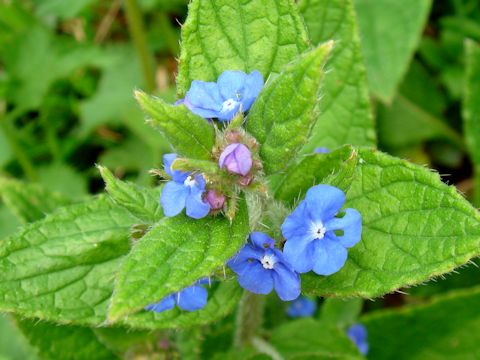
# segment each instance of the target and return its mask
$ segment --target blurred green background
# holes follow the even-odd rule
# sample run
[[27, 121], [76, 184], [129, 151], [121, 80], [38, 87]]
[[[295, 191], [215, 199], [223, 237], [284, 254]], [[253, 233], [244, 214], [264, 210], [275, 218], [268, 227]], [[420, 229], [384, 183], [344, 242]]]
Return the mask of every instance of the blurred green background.
[[[46, 188], [76, 199], [103, 191], [103, 183], [94, 165], [98, 163], [109, 167], [118, 177], [146, 185], [153, 181], [147, 170], [161, 165], [161, 155], [169, 149], [158, 133], [144, 124], [143, 116], [133, 98], [133, 89], [140, 88], [156, 94], [169, 101], [175, 101], [175, 75], [180, 46], [180, 25], [187, 15], [187, 0], [0, 0], [0, 176], [40, 183]], [[410, 39], [410, 49], [398, 63], [398, 79], [387, 93], [383, 93], [372, 79], [381, 69], [382, 60], [390, 56], [388, 47], [378, 49], [378, 53], [369, 53], [369, 43], [382, 42], [397, 31], [393, 26], [376, 33], [368, 31], [368, 18], [376, 1], [355, 0], [361, 38], [375, 113], [379, 149], [436, 169], [446, 181], [468, 195], [473, 191], [472, 166], [465, 144], [462, 127], [462, 103], [465, 71], [464, 42], [466, 38], [480, 42], [480, 3], [476, 0], [435, 0], [427, 19]], [[420, 302], [426, 297], [451, 289], [471, 286], [478, 283], [478, 268], [469, 267], [440, 281], [408, 290], [413, 296], [394, 294], [365, 307], [374, 308]], [[0, 359], [26, 359], [31, 358], [23, 340], [5, 317], [0, 317]], [[0, 238], [12, 233], [19, 224], [13, 215], [0, 202]]]

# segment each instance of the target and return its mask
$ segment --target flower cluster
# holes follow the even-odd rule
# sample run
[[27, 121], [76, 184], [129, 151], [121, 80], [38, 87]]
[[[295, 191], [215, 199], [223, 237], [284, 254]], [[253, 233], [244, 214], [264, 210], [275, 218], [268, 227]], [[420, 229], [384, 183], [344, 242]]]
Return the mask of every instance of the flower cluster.
[[[282, 240], [276, 244], [275, 240], [261, 232], [251, 232], [248, 241], [227, 264], [237, 276], [240, 286], [255, 294], [268, 294], [274, 290], [282, 301], [293, 301], [286, 312], [293, 317], [309, 316], [316, 311], [316, 302], [300, 296], [301, 288], [300, 274], [311, 271], [324, 276], [334, 274], [342, 268], [348, 256], [348, 249], [360, 240], [362, 228], [361, 214], [356, 210], [349, 208], [342, 210], [346, 195], [338, 188], [328, 185], [315, 185], [308, 190], [305, 197], [284, 220], [281, 226]], [[222, 122], [233, 120], [223, 131], [217, 129], [217, 141], [210, 156], [218, 165], [198, 166], [204, 170], [197, 169], [194, 162], [178, 162], [177, 154], [165, 154], [164, 159], [164, 174], [171, 179], [164, 187], [160, 199], [165, 216], [176, 216], [185, 209], [187, 216], [196, 219], [221, 212], [228, 216], [229, 201], [233, 201], [240, 191], [252, 190], [260, 187], [248, 187], [262, 178], [262, 167], [258, 154], [258, 143], [241, 128], [242, 113], [252, 106], [263, 85], [263, 78], [257, 70], [249, 74], [238, 71], [224, 71], [216, 82], [193, 81], [184, 99], [176, 103], [184, 105], [194, 113], [208, 119], [217, 119]], [[176, 305], [183, 310], [192, 311], [206, 306], [208, 293], [204, 287], [205, 279], [177, 293], [169, 295], [158, 303], [147, 306], [147, 310], [160, 312], [171, 309]], [[317, 148], [315, 153], [326, 153], [329, 149]]]

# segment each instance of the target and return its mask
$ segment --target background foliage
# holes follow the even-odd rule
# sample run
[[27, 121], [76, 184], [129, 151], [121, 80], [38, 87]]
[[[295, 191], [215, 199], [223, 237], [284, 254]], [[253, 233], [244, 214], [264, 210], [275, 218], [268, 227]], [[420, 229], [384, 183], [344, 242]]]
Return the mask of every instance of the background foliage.
[[[376, 202], [401, 204], [410, 214], [401, 221], [418, 224], [406, 242], [445, 236], [441, 246], [448, 247], [448, 236], [465, 234], [456, 244], [461, 251], [447, 260], [437, 252], [403, 260], [401, 246], [384, 247], [381, 252], [399, 260], [406, 269], [422, 269], [427, 274], [448, 272], [478, 251], [478, 230], [473, 220], [477, 216], [453, 190], [445, 201], [445, 187], [436, 186], [438, 177], [459, 190], [477, 207], [480, 202], [480, 47], [480, 6], [476, 0], [406, 0], [304, 0], [297, 2], [301, 18], [291, 15], [292, 3], [286, 8], [265, 7], [261, 15], [273, 24], [269, 36], [276, 36], [276, 26], [297, 26], [296, 34], [281, 34], [279, 42], [290, 45], [273, 49], [227, 46], [238, 33], [214, 32], [244, 8], [204, 6], [200, 15], [213, 20], [206, 24], [191, 16], [183, 36], [190, 52], [198, 51], [195, 64], [183, 61], [178, 70], [176, 58], [191, 60], [192, 54], [180, 54], [180, 23], [186, 22], [187, 1], [134, 0], [117, 1], [0, 0], [0, 238], [10, 236], [22, 225], [41, 220], [21, 231], [21, 238], [39, 247], [26, 256], [30, 267], [0, 285], [3, 302], [13, 309], [20, 301], [22, 316], [4, 314], [0, 318], [0, 359], [100, 359], [180, 356], [184, 358], [217, 357], [259, 358], [270, 351], [261, 341], [241, 354], [230, 352], [233, 315], [201, 328], [172, 331], [157, 328], [159, 322], [169, 329], [229, 315], [241, 295], [237, 285], [227, 282], [217, 285], [208, 306], [194, 319], [176, 310], [166, 314], [133, 315], [117, 328], [99, 328], [92, 326], [106, 320], [106, 307], [113, 290], [112, 273], [129, 247], [128, 228], [138, 222], [149, 226], [162, 216], [157, 206], [158, 190], [148, 170], [161, 165], [161, 155], [170, 150], [165, 140], [144, 123], [144, 117], [133, 96], [133, 89], [143, 89], [171, 102], [185, 93], [190, 80], [217, 76], [223, 67], [220, 60], [216, 69], [208, 57], [227, 59], [245, 70], [257, 69], [278, 74], [283, 67], [282, 60], [307, 48], [332, 39], [337, 41], [326, 67], [321, 106], [312, 137], [299, 152], [307, 154], [320, 145], [333, 149], [342, 145], [375, 146], [388, 153], [437, 170], [438, 174], [423, 175], [419, 168], [362, 150], [361, 154], [370, 164], [358, 166], [351, 147], [343, 147], [325, 158], [342, 175], [328, 180], [340, 187], [354, 172], [361, 172], [370, 191], [379, 193]], [[269, 297], [263, 335], [283, 358], [361, 357], [343, 332], [346, 325], [359, 321], [367, 325], [372, 359], [477, 358], [480, 323], [476, 310], [480, 304], [477, 267], [469, 264], [443, 277], [369, 301], [316, 300], [322, 305], [315, 318], [287, 322], [281, 302]], [[416, 278], [403, 279], [378, 257], [358, 271], [341, 272], [321, 282], [305, 277], [304, 288], [313, 295], [334, 290], [335, 295], [350, 295], [351, 274], [355, 273], [356, 289], [369, 298], [397, 289], [398, 284], [413, 283]], [[311, 179], [300, 180], [305, 168], [321, 168], [326, 165], [308, 157], [277, 185], [277, 197], [289, 202], [298, 191], [291, 183], [305, 190]], [[47, 284], [60, 273], [70, 279], [75, 296], [59, 288], [56, 299], [63, 312], [38, 312], [50, 302]], [[87, 195], [102, 193], [105, 185], [95, 163], [112, 170], [116, 177], [137, 184], [134, 197], [102, 169], [112, 200], [102, 196], [88, 206], [80, 203]], [[445, 235], [440, 223], [433, 224], [426, 211], [432, 200], [448, 204], [441, 216], [464, 225]], [[382, 241], [382, 230], [402, 225], [378, 221], [391, 213], [365, 214], [365, 231], [371, 241]], [[364, 182], [351, 184], [350, 206], [370, 208], [375, 205], [363, 193]], [[127, 306], [142, 307], [131, 288], [117, 295], [116, 316]], [[260, 140], [264, 130], [255, 123], [255, 112], [268, 110], [268, 102], [261, 99], [252, 110], [251, 130]], [[289, 165], [275, 160], [284, 142], [270, 139], [263, 151], [279, 166]], [[78, 263], [61, 259], [65, 238], [73, 239]], [[209, 251], [221, 253], [226, 259], [231, 255], [223, 234]], [[278, 75], [275, 81], [288, 90], [301, 74]], [[379, 178], [375, 164], [394, 168], [402, 176]], [[14, 296], [8, 292], [27, 277], [32, 285]], [[402, 195], [415, 193], [429, 202], [403, 203]], [[95, 284], [95, 293], [83, 302], [83, 284]], [[55, 252], [53, 258], [43, 259], [41, 250], [45, 241]], [[369, 240], [352, 252], [351, 258], [360, 261]], [[18, 244], [5, 244], [2, 255], [22, 250]], [[139, 260], [152, 250], [147, 242], [135, 253]], [[309, 55], [321, 62], [321, 47], [302, 59], [306, 69]], [[201, 52], [197, 48], [206, 34], [219, 41], [205, 43]], [[184, 149], [202, 157], [202, 144]], [[71, 210], [44, 217], [65, 204]], [[53, 272], [46, 274], [38, 273], [39, 261]], [[160, 250], [156, 251], [158, 264], [168, 267]], [[92, 251], [99, 234], [103, 251]], [[130, 212], [113, 207], [113, 201], [126, 205]], [[396, 187], [394, 200], [384, 187]], [[205, 275], [200, 266], [192, 279]], [[152, 231], [165, 234], [167, 224]], [[88, 258], [90, 266], [76, 267]], [[266, 168], [272, 175], [283, 169]], [[36, 319], [54, 319], [59, 325]], [[309, 33], [301, 31], [304, 21]], [[268, 100], [276, 101], [274, 90]], [[296, 116], [295, 109], [284, 116]], [[185, 231], [196, 232], [195, 225]]]

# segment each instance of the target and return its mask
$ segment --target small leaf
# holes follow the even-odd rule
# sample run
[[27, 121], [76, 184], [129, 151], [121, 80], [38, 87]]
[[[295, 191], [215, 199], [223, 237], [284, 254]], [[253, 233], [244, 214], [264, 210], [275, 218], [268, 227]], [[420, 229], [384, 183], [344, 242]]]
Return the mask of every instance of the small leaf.
[[228, 220], [222, 217], [210, 217], [199, 220], [189, 218], [184, 215], [162, 219], [137, 243], [119, 271], [115, 287], [115, 292], [109, 312], [111, 319], [116, 319], [123, 316], [141, 309], [147, 305], [159, 301], [168, 295], [191, 285], [201, 278], [210, 276], [214, 270], [224, 265], [241, 247], [245, 241], [249, 230], [248, 219], [245, 202], [243, 200], [231, 226]]
[[322, 146], [333, 149], [344, 144], [350, 144], [356, 146], [374, 146], [376, 142], [373, 119], [369, 97], [366, 70], [362, 57], [356, 17], [354, 12], [352, 0], [304, 0], [299, 3], [299, 8], [304, 18], [311, 38], [315, 45], [330, 40], [334, 40], [335, 44], [329, 59], [327, 67], [328, 73], [324, 80], [320, 110], [321, 110], [311, 136], [304, 148], [304, 152], [311, 152], [316, 147]]
[[432, 299], [429, 303], [415, 306], [405, 307], [399, 310], [383, 310], [370, 313], [360, 320], [367, 328], [370, 348], [369, 353], [369, 359], [406, 359], [410, 360], [431, 359], [473, 359], [478, 357], [478, 344], [480, 340], [480, 316], [478, 310], [480, 303], [480, 287], [447, 293]]
[[474, 178], [475, 182], [474, 195], [474, 202], [476, 206], [480, 206], [480, 46], [472, 41], [466, 41], [465, 45], [466, 51], [466, 86], [463, 104], [464, 131], [468, 147], [474, 167]]
[[317, 117], [317, 105], [322, 77], [324, 72], [322, 70], [334, 42], [328, 42], [304, 54], [286, 68], [282, 73], [267, 84], [262, 90], [250, 111], [247, 121], [246, 128], [262, 145], [260, 149], [260, 155], [264, 162], [265, 171], [268, 175], [283, 171], [294, 159], [302, 146], [306, 142]]
[[[333, 185], [338, 187], [345, 191], [348, 189], [353, 179], [355, 169], [358, 159], [358, 151], [347, 145], [330, 153], [322, 154], [312, 154], [308, 155], [298, 164], [292, 167], [279, 185], [275, 194], [276, 198], [292, 204], [297, 200], [303, 198], [310, 187], [322, 183]], [[327, 181], [330, 176], [335, 179]]]
[[274, 0], [256, 1], [234, 0], [213, 0], [209, 1], [195, 0], [189, 4], [189, 15], [182, 29], [182, 48], [177, 79], [177, 87], [179, 95], [183, 97], [190, 86], [191, 80], [215, 81], [224, 70], [241, 70], [248, 73], [254, 70], [260, 71], [266, 80], [270, 74], [278, 74], [284, 66], [307, 48], [307, 37], [304, 25], [298, 14], [295, 4], [290, 0]]
[[286, 360], [303, 358], [320, 359], [334, 358], [351, 359], [362, 359], [355, 346], [346, 334], [333, 325], [314, 320], [310, 318], [306, 318], [287, 323], [273, 330], [271, 337], [271, 342]]
[[358, 18], [362, 50], [367, 68], [369, 84], [371, 92], [384, 102], [390, 102], [395, 94], [397, 87], [405, 74], [418, 44], [431, 7], [432, 0], [404, 0], [400, 2], [396, 0], [356, 0], [354, 3]]
[[165, 103], [163, 100], [148, 95], [140, 91], [136, 91], [135, 95], [144, 112], [151, 118], [151, 124], [159, 130], [179, 155], [198, 159], [209, 160], [211, 156], [211, 152], [215, 141], [215, 135], [213, 126], [209, 124], [206, 120], [192, 113], [188, 108], [183, 105], [178, 106]]
[[362, 215], [363, 228], [361, 241], [349, 251], [346, 264], [338, 273], [325, 277], [312, 274], [307, 274], [302, 277], [302, 287], [307, 293], [321, 295], [376, 297], [395, 290], [401, 287], [416, 284], [438, 275], [449, 272], [473, 258], [480, 255], [480, 215], [454, 188], [442, 183], [438, 175], [422, 167], [370, 150], [361, 150], [359, 154], [360, 158], [351, 186], [348, 192], [345, 206], [357, 209]]
[[160, 189], [150, 189], [131, 183], [122, 181], [114, 177], [114, 176], [106, 167], [98, 166], [100, 173], [106, 184], [106, 189], [113, 200], [119, 205], [123, 207], [144, 223], [151, 224], [155, 223], [163, 217], [163, 213], [159, 202], [160, 194]]
[[0, 197], [8, 208], [15, 214], [20, 221], [27, 223], [35, 221], [50, 213], [60, 206], [68, 204], [70, 201], [63, 195], [46, 189], [40, 185], [27, 183], [17, 180], [0, 177]]
[[17, 325], [32, 346], [40, 356], [42, 360], [73, 359], [96, 359], [103, 360], [120, 359], [115, 355], [97, 339], [92, 329], [83, 327], [61, 325], [33, 320], [23, 319], [25, 320], [17, 320]]

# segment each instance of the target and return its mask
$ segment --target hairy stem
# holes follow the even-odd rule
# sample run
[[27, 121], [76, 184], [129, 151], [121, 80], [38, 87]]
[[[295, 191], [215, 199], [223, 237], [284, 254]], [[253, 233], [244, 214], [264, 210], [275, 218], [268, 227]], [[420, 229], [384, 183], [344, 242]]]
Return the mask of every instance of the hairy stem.
[[263, 296], [255, 294], [245, 291], [240, 302], [238, 309], [236, 321], [236, 328], [234, 338], [234, 346], [239, 347], [251, 344], [252, 340], [262, 325], [263, 320], [264, 298]]
[[125, 10], [130, 34], [140, 61], [141, 66], [147, 92], [152, 92], [155, 88], [155, 79], [153, 62], [153, 58], [149, 51], [147, 43], [144, 25], [142, 16], [137, 0], [125, 0]]

